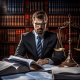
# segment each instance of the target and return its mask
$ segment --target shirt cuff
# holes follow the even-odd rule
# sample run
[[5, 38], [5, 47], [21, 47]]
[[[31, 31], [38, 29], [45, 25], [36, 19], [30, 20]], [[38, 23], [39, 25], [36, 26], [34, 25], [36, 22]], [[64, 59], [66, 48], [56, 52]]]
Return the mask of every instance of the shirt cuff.
[[53, 64], [54, 62], [49, 58], [45, 58], [48, 59], [49, 59], [49, 64]]

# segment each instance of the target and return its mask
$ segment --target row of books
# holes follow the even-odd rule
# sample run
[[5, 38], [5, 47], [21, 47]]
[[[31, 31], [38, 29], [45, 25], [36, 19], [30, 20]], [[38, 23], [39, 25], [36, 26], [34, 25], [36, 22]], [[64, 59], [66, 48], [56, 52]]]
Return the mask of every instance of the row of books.
[[[49, 15], [48, 18], [49, 16], [48, 21], [48, 25], [51, 26], [58, 26], [59, 27], [64, 26], [64, 22], [69, 21], [69, 19], [67, 15]], [[71, 16], [71, 22], [73, 23], [77, 23], [76, 24], [78, 27], [80, 24], [80, 16]], [[75, 24], [73, 24], [73, 25], [74, 25]]]
[[21, 34], [25, 33], [25, 29], [3, 29], [1, 30], [0, 31], [1, 41], [10, 41], [8, 42], [15, 41], [19, 41], [21, 38]]
[[49, 0], [49, 13], [80, 13], [80, 1], [76, 1], [68, 0]]
[[1, 19], [0, 24], [3, 26], [24, 26], [25, 24], [25, 16], [23, 15], [2, 15], [0, 18], [1, 18], [0, 21]]
[[[14, 55], [16, 49], [18, 44], [1, 44], [0, 53], [1, 51], [0, 56], [5, 56]], [[80, 56], [79, 51], [75, 51], [77, 50], [73, 49], [77, 47], [77, 44], [72, 44], [71, 47], [72, 56]], [[63, 44], [63, 48], [65, 48], [65, 53], [67, 57], [69, 50], [69, 44]]]
[[7, 56], [14, 55], [15, 54], [15, 50], [16, 50], [18, 44], [1, 44], [0, 52], [0, 56]]
[[11, 0], [5, 1], [7, 0], [1, 0], [0, 4], [1, 2], [2, 4], [1, 3], [2, 7], [2, 12], [7, 13], [28, 13], [32, 11], [33, 10], [43, 10], [48, 13], [80, 13], [80, 1], [76, 1], [66, 0], [50, 0], [42, 1], [38, 0], [40, 1], [36, 0], [35, 1], [23, 0]]
[[21, 34], [22, 34], [26, 32], [28, 32], [34, 30], [34, 28], [28, 28], [22, 29], [24, 28], [20, 28], [18, 29], [0, 29], [0, 41], [9, 41], [7, 42], [15, 41], [19, 42], [21, 38]]
[[[34, 28], [29, 28], [21, 29], [23, 28], [19, 29], [21, 28], [17, 29], [0, 29], [0, 35], [1, 39], [0, 40], [5, 41], [19, 41], [21, 37], [21, 33], [22, 34], [26, 32], [28, 32], [34, 30]], [[58, 33], [59, 37], [58, 35], [59, 39], [61, 34], [61, 40], [64, 41], [68, 40], [68, 28], [60, 30], [60, 34], [58, 29], [49, 29], [49, 31]], [[72, 29], [71, 32], [71, 41], [77, 41], [78, 37], [79, 39], [78, 30], [76, 29]]]
[[[55, 27], [53, 26], [58, 27], [64, 26], [64, 24], [63, 23], [67, 21], [69, 21], [69, 19], [67, 15], [48, 15], [48, 24], [47, 24], [50, 28], [50, 26]], [[71, 18], [71, 22], [75, 23], [76, 21], [76, 25], [79, 26], [80, 24], [80, 16], [79, 15], [73, 16], [72, 14]], [[32, 26], [33, 25], [32, 22], [32, 15], [30, 15], [29, 23], [31, 23], [28, 25]]]
[[57, 29], [52, 29], [54, 30], [50, 29], [51, 32], [55, 32], [58, 33], [58, 35], [59, 41], [61, 37], [61, 41], [67, 41], [68, 39], [68, 29], [67, 28], [65, 29], [60, 30], [60, 34], [59, 34], [59, 30]]
[[24, 8], [24, 0], [0, 0], [0, 4], [1, 6], [0, 7], [2, 11], [1, 13], [25, 13]]

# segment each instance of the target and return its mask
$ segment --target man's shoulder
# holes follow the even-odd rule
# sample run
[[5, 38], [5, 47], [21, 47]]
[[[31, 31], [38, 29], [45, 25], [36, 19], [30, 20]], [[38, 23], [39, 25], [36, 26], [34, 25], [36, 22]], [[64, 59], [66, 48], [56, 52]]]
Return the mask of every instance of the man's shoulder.
[[22, 37], [28, 37], [34, 32], [30, 31], [28, 32], [24, 33], [23, 32]]

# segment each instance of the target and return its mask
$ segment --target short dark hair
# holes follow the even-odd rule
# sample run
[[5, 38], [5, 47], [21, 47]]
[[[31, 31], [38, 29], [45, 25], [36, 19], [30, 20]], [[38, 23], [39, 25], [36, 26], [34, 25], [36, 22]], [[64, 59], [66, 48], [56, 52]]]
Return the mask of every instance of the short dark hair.
[[37, 11], [33, 14], [32, 19], [34, 22], [35, 18], [35, 17], [39, 19], [44, 19], [46, 23], [48, 19], [46, 12], [45, 14], [45, 12], [40, 10], [41, 11]]

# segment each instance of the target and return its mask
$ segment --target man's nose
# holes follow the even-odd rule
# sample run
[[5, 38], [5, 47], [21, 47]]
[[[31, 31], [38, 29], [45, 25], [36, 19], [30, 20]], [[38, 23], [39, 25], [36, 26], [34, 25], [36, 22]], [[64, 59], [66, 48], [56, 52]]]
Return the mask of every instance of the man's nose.
[[39, 25], [39, 28], [42, 28], [42, 25]]

